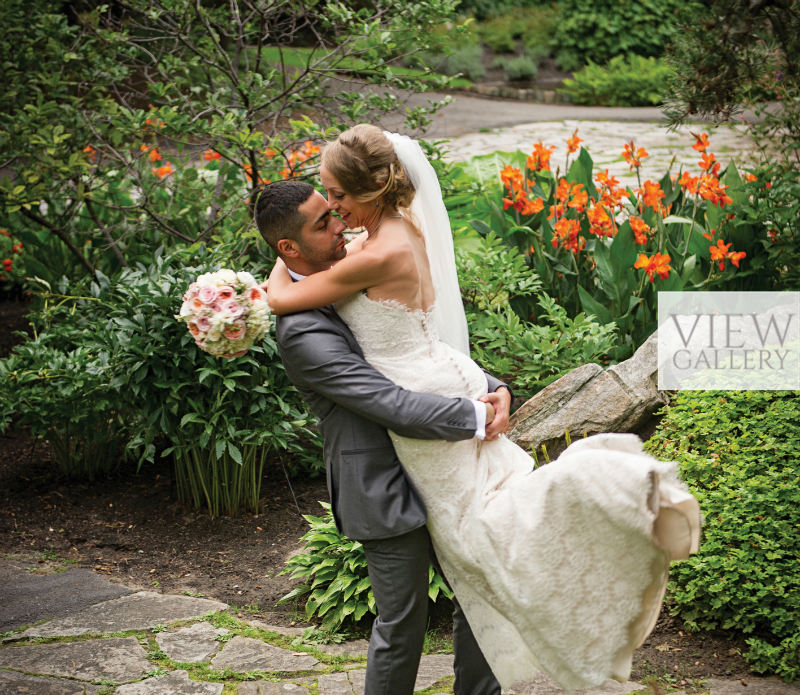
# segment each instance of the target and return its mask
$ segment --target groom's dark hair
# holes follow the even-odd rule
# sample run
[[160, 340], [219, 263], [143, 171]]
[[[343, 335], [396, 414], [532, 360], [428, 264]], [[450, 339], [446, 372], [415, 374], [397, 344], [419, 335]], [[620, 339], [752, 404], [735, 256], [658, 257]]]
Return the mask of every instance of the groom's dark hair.
[[272, 249], [279, 253], [277, 245], [281, 239], [290, 239], [294, 241], [300, 241], [300, 233], [306, 220], [303, 214], [298, 210], [299, 206], [306, 202], [315, 190], [311, 185], [305, 182], [293, 180], [286, 180], [267, 184], [259, 188], [256, 194], [255, 210], [254, 214], [257, 226], [262, 236]]

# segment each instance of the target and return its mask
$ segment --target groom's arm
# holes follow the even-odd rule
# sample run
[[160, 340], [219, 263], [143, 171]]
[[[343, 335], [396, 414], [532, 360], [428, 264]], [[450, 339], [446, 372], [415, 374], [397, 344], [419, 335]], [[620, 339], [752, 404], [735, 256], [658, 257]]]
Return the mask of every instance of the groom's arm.
[[279, 345], [283, 360], [290, 377], [297, 387], [310, 390], [336, 404], [402, 435], [422, 439], [444, 439], [453, 441], [471, 438], [475, 435], [478, 425], [475, 406], [469, 398], [450, 398], [410, 391], [397, 385], [367, 363], [363, 356], [355, 352], [345, 338], [333, 325], [322, 324], [300, 313], [283, 319], [291, 321], [291, 330], [280, 330]]

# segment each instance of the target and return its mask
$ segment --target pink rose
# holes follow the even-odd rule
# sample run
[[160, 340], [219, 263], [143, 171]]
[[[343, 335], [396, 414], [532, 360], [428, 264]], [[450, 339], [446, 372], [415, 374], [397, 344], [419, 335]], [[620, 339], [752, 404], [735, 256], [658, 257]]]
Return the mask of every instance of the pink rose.
[[229, 300], [235, 297], [236, 293], [232, 287], [228, 286], [223, 286], [218, 289], [218, 294], [220, 301]]
[[202, 333], [206, 333], [211, 327], [211, 321], [207, 317], [203, 316], [198, 316], [195, 321], [197, 327]]
[[223, 306], [221, 302], [215, 301], [211, 306], [213, 313], [218, 314], [222, 312], [223, 310]]
[[244, 313], [244, 309], [238, 302], [234, 301], [230, 301], [225, 304], [225, 310], [231, 314], [235, 318], [240, 316]]
[[205, 308], [205, 304], [197, 297], [194, 297], [191, 301], [191, 307], [192, 311], [196, 314]]
[[223, 332], [226, 338], [230, 340], [237, 340], [243, 337], [246, 332], [246, 323], [242, 320], [236, 320], [233, 325], [225, 329]]
[[197, 296], [199, 290], [199, 286], [195, 283], [191, 283], [189, 287], [183, 297], [183, 300], [186, 301], [190, 300]]
[[198, 295], [200, 299], [203, 303], [208, 305], [213, 303], [217, 299], [218, 295], [217, 289], [209, 286], [205, 286], [200, 289]]
[[249, 289], [248, 293], [248, 297], [251, 302], [264, 301], [266, 300], [265, 294], [260, 287], [254, 287]]
[[200, 334], [200, 330], [197, 325], [195, 321], [188, 321], [187, 325], [192, 336], [196, 338]]

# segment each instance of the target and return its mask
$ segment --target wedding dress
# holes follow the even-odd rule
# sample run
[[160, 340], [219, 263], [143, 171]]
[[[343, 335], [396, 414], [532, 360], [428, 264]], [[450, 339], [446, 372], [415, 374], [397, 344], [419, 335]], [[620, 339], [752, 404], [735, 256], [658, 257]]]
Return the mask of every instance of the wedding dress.
[[[428, 525], [439, 562], [464, 611], [484, 655], [504, 689], [528, 680], [543, 670], [569, 691], [600, 684], [609, 677], [628, 679], [632, 652], [653, 628], [662, 601], [670, 560], [686, 557], [697, 548], [700, 521], [697, 503], [677, 476], [676, 464], [660, 462], [645, 453], [637, 436], [620, 434], [598, 435], [574, 442], [558, 459], [533, 471], [532, 457], [505, 437], [487, 443], [475, 439], [453, 442], [410, 439], [391, 434], [402, 465], [424, 499], [428, 514]], [[487, 392], [484, 372], [464, 354], [439, 340], [432, 311], [410, 310], [395, 301], [375, 301], [360, 293], [338, 303], [335, 308], [350, 327], [371, 364], [404, 388], [447, 396], [477, 397]]]

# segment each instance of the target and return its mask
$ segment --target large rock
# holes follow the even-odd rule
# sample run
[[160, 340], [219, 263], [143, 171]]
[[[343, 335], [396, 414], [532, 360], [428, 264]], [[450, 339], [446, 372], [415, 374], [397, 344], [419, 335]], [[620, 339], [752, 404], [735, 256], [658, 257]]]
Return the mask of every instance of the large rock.
[[585, 364], [551, 384], [521, 406], [511, 418], [509, 437], [526, 450], [535, 449], [541, 461], [541, 445], [545, 444], [549, 457], [554, 458], [566, 447], [565, 432], [573, 439], [602, 432], [635, 432], [648, 421], [656, 410], [667, 403], [666, 395], [657, 389], [657, 336], [655, 332], [636, 352], [631, 358], [605, 370], [597, 364]]

